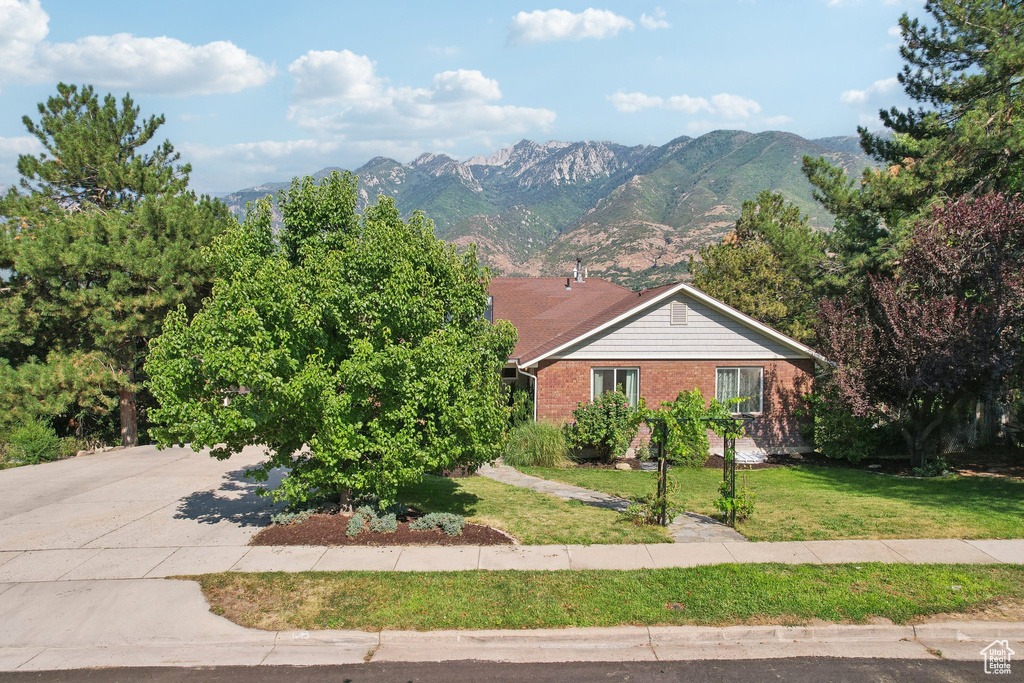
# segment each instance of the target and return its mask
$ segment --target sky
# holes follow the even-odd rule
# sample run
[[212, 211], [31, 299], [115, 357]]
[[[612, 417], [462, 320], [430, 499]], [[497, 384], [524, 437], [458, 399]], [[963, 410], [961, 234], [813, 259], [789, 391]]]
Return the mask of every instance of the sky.
[[681, 135], [696, 136], [716, 129], [785, 130], [810, 138], [854, 134], [858, 124], [878, 129], [878, 109], [909, 104], [895, 77], [900, 69], [898, 21], [900, 14], [923, 15], [921, 0], [659, 0], [640, 2], [529, 4], [520, 1], [294, 2], [191, 0], [158, 3], [112, 0], [0, 0], [0, 185], [17, 182], [17, 155], [41, 151], [22, 123], [24, 114], [37, 118], [36, 105], [56, 93], [57, 82], [93, 84], [100, 93], [131, 94], [144, 115], [166, 115], [157, 137], [170, 140], [192, 168], [192, 185], [197, 191], [217, 195], [269, 181], [282, 181], [329, 166], [355, 168], [378, 154], [406, 162], [427, 151], [461, 158], [490, 153], [524, 138], [539, 140], [609, 140], [623, 144], [661, 145]]

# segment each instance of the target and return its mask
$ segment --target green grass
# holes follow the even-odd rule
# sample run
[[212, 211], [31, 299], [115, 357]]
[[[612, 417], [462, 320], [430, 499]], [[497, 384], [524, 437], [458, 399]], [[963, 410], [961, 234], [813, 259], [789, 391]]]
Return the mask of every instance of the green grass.
[[[950, 477], [930, 479], [903, 478], [838, 467], [804, 466], [738, 472], [738, 485], [746, 475], [748, 488], [757, 495], [754, 517], [737, 525], [737, 530], [752, 541], [913, 538], [1024, 538], [1024, 481], [975, 477]], [[657, 475], [648, 472], [599, 470], [523, 468], [530, 474], [632, 499], [654, 491]], [[711, 514], [722, 474], [718, 469], [671, 469], [677, 487], [671, 497], [678, 506], [698, 513]]]
[[815, 620], [856, 623], [884, 617], [900, 624], [934, 614], [967, 613], [996, 605], [1003, 609], [1018, 609], [1024, 599], [1024, 567], [1004, 565], [824, 565], [733, 564], [679, 569], [619, 571], [491, 571], [409, 573], [399, 572], [226, 573], [189, 577], [199, 581], [213, 611], [243, 626], [267, 629], [403, 629], [407, 630], [580, 627], [584, 626], [772, 623], [799, 624]]
[[667, 532], [662, 528], [637, 526], [616, 512], [572, 502], [477, 476], [453, 479], [425, 475], [422, 483], [400, 490], [399, 499], [425, 512], [450, 512], [466, 516], [469, 521], [494, 527], [509, 533], [524, 544], [536, 545], [553, 544], [622, 544], [670, 542]]

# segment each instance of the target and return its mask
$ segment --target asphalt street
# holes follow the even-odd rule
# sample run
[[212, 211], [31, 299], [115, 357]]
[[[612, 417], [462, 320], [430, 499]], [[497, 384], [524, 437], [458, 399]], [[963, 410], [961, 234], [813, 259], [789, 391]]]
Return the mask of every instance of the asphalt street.
[[[74, 683], [112, 683], [134, 681], [161, 683], [208, 681], [227, 683], [247, 683], [344, 681], [354, 683], [432, 682], [463, 683], [486, 681], [526, 681], [538, 683], [565, 683], [569, 681], [628, 681], [638, 683], [661, 683], [681, 681], [705, 681], [754, 683], [760, 681], [781, 681], [799, 683], [882, 681], [924, 683], [992, 680], [992, 676], [984, 675], [980, 661], [818, 658], [788, 658], [767, 660], [697, 661], [624, 663], [587, 662], [520, 664], [468, 661], [433, 663], [375, 663], [337, 666], [176, 668], [172, 667], [96, 669], [0, 673], [0, 681], [20, 682], [39, 681]], [[1023, 663], [1018, 674], [996, 677], [1001, 681], [1024, 680]]]

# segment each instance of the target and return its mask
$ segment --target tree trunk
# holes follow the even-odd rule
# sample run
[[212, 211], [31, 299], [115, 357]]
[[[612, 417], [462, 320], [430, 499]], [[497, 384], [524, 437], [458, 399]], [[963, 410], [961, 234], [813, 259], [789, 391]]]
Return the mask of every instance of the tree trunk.
[[121, 445], [124, 447], [132, 447], [138, 445], [138, 437], [136, 407], [136, 393], [129, 388], [123, 387], [119, 389], [119, 399], [121, 430]]

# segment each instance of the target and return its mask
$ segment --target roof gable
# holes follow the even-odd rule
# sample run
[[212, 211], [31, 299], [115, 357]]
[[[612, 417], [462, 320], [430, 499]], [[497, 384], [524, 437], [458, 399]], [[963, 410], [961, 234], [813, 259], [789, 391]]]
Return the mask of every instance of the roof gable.
[[[616, 326], [623, 327], [650, 309], [675, 297], [692, 302], [698, 315], [695, 320], [716, 320], [720, 326], [729, 328], [734, 339], [742, 339], [761, 348], [750, 357], [809, 358], [824, 362], [824, 358], [811, 349], [689, 285], [678, 283], [637, 291], [633, 291], [599, 278], [578, 282], [560, 278], [523, 278], [492, 278], [490, 291], [493, 301], [493, 319], [510, 320], [520, 334], [512, 357], [523, 368], [550, 357], [578, 351], [598, 338], [613, 333]], [[721, 346], [716, 358], [727, 358], [729, 351]], [[676, 348], [676, 357], [685, 352]]]

